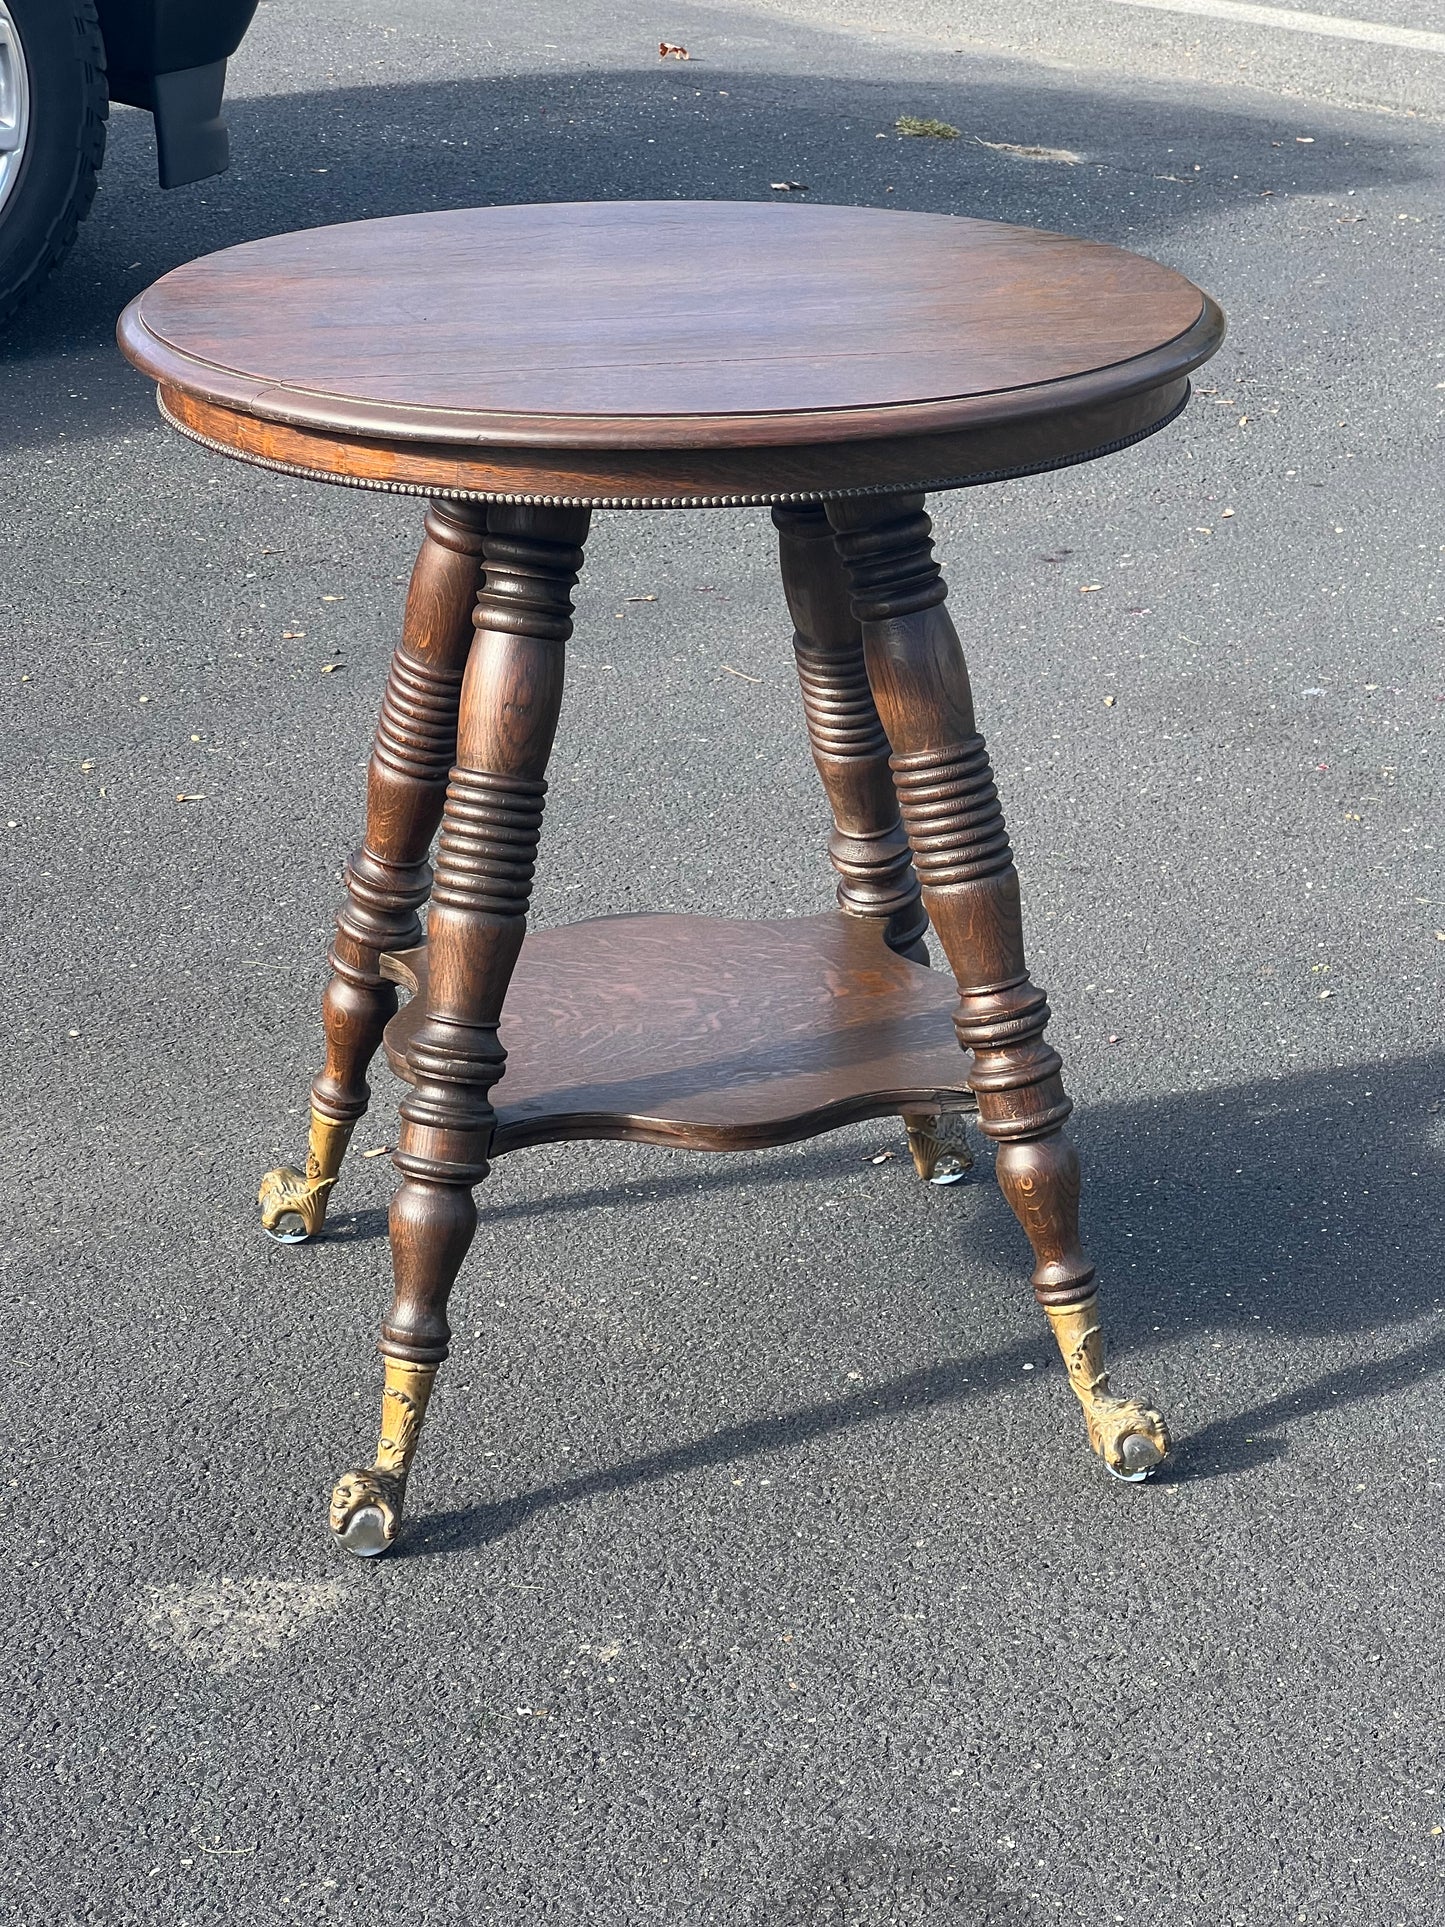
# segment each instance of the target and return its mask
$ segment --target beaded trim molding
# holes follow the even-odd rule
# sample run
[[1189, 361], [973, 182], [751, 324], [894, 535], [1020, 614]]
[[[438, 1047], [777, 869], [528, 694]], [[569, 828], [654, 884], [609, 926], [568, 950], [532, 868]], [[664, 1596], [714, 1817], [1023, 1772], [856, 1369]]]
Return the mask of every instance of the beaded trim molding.
[[1192, 394], [1192, 384], [1186, 382], [1184, 396], [1167, 415], [1130, 435], [1043, 462], [959, 476], [797, 492], [691, 496], [587, 496], [439, 487], [434, 485], [338, 475], [334, 472], [246, 453], [202, 433], [177, 419], [166, 407], [157, 390], [157, 410], [172, 428], [188, 439], [216, 453], [271, 472], [344, 487], [418, 497], [546, 507], [635, 510], [698, 509], [781, 506], [895, 494], [934, 493], [1022, 478], [1058, 471], [1128, 449], [1171, 425], [1185, 411]]

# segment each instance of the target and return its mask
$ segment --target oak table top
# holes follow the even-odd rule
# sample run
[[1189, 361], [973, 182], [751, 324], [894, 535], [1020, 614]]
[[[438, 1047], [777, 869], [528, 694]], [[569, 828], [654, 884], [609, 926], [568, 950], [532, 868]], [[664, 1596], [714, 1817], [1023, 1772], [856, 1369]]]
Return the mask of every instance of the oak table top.
[[221, 251], [168, 273], [127, 307], [118, 330], [125, 354], [158, 382], [161, 409], [180, 430], [235, 457], [320, 479], [449, 497], [627, 506], [777, 502], [954, 486], [1069, 464], [1135, 441], [1172, 419], [1187, 399], [1187, 375], [1218, 348], [1225, 324], [1217, 306], [1181, 275], [1131, 253], [1066, 236], [965, 218], [813, 204], [626, 202], [501, 207], [417, 214], [282, 235]]

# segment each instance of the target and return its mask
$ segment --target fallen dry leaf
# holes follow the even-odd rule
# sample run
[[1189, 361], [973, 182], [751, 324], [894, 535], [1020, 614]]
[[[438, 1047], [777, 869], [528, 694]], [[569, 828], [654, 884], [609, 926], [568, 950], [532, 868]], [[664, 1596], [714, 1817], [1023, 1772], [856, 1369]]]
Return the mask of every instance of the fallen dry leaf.
[[384, 1145], [363, 1151], [361, 1155], [364, 1160], [372, 1160], [389, 1154], [393, 1147]]
[[885, 1150], [869, 1158], [869, 1162], [873, 1165], [879, 1165], [894, 1158], [895, 1154], [892, 1150]]
[[974, 141], [988, 149], [1031, 160], [1071, 166], [1080, 164], [1083, 157], [1070, 150], [1052, 148], [1035, 145], [1026, 145], [1004, 142], [990, 142], [975, 136]]
[[1100, 590], [1103, 585], [1097, 584], [1090, 584], [1086, 585], [1080, 585], [1079, 593], [1087, 593], [1096, 592]]
[[177, 802], [189, 802], [202, 800], [206, 800], [206, 793], [177, 793], [176, 798]]
[[344, 670], [345, 666], [343, 663], [335, 662], [330, 662], [322, 665], [320, 673], [325, 674], [331, 674]]
[[1113, 694], [1103, 697], [1103, 702], [1104, 706], [1109, 707], [1115, 706], [1117, 698]]
[[691, 56], [685, 46], [659, 41], [659, 59], [672, 58], [682, 60], [690, 60]]

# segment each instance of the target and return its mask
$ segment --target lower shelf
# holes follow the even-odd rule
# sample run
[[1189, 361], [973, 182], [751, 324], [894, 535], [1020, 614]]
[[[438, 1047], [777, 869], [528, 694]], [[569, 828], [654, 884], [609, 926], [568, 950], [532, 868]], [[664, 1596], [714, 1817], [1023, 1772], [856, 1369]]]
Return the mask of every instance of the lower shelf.
[[[950, 977], [904, 960], [887, 949], [878, 924], [836, 912], [814, 917], [754, 922], [662, 914], [608, 918], [528, 934], [508, 993], [500, 1034], [508, 1054], [505, 1075], [492, 1094], [500, 1122], [493, 1154], [547, 1141], [610, 1138], [714, 1150], [758, 1148], [806, 1138], [851, 1122], [905, 1111], [944, 1112], [973, 1108], [964, 1078], [970, 1061], [957, 1044], [950, 1019], [957, 995]], [[383, 973], [414, 995], [385, 1030], [385, 1049], [394, 1071], [407, 1079], [406, 1046], [424, 1013], [427, 967], [425, 946], [383, 958]]]

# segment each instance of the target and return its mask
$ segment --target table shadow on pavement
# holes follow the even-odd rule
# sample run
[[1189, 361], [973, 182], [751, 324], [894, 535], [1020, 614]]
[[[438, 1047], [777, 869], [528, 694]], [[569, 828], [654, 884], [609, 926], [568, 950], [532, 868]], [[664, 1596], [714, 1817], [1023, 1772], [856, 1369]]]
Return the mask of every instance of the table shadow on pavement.
[[[1445, 1057], [1433, 1054], [1093, 1108], [1076, 1130], [1085, 1151], [1085, 1242], [1099, 1266], [1106, 1320], [1122, 1388], [1169, 1403], [1167, 1386], [1152, 1383], [1149, 1340], [1273, 1334], [1317, 1346], [1348, 1339], [1348, 1357], [1177, 1437], [1167, 1476], [1175, 1482], [1241, 1474], [1288, 1451], [1289, 1423], [1357, 1404], [1378, 1403], [1445, 1368], [1445, 1331], [1391, 1346], [1390, 1330], [1442, 1309], [1436, 1211], [1445, 1138]], [[495, 1541], [540, 1512], [792, 1448], [811, 1440], [1013, 1387], [1040, 1345], [1026, 1339], [1003, 1349], [969, 1351], [834, 1398], [749, 1421], [492, 1502], [417, 1514], [400, 1553], [414, 1559]], [[624, 1197], [633, 1208], [664, 1205], [672, 1197], [837, 1173], [839, 1154], [824, 1138], [799, 1159], [745, 1163], [501, 1206], [497, 1220], [586, 1211]], [[968, 1185], [932, 1191], [940, 1273], [965, 1270], [970, 1252], [1017, 1253], [1020, 1293], [1027, 1292], [1024, 1242], [993, 1186], [986, 1153]], [[1060, 1388], [1052, 1423], [1079, 1425]]]

